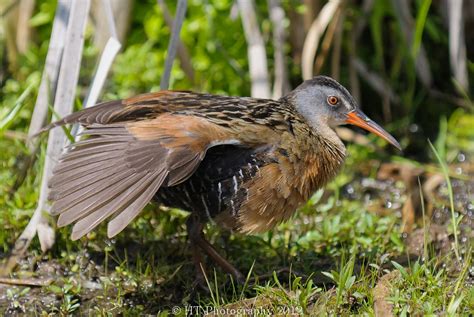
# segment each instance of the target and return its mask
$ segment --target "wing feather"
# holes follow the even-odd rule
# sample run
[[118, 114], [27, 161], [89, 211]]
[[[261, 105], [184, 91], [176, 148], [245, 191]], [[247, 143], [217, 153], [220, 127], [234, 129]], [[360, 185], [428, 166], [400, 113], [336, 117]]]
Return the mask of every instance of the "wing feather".
[[[140, 212], [162, 186], [174, 186], [188, 179], [195, 171], [204, 158], [208, 148], [216, 144], [236, 143], [237, 136], [231, 130], [197, 116], [166, 112], [162, 104], [158, 106], [148, 102], [143, 98], [118, 102], [110, 102], [78, 112], [50, 125], [44, 129], [71, 123], [79, 123], [85, 126], [80, 141], [68, 147], [66, 152], [60, 159], [49, 182], [50, 190], [49, 198], [53, 202], [51, 214], [59, 215], [58, 226], [64, 226], [75, 222], [71, 238], [78, 239], [109, 218], [108, 235], [113, 237], [126, 227]], [[169, 93], [152, 94], [154, 102]]]
[[[85, 199], [72, 206], [65, 206], [69, 208], [62, 209], [60, 215], [61, 221], [58, 221], [58, 226], [65, 226], [79, 219], [83, 219], [92, 213], [104, 206], [114, 206], [114, 200], [139, 182], [145, 173], [142, 173], [138, 175], [129, 175], [118, 183], [104, 190], [102, 190], [91, 197]], [[116, 209], [109, 209], [111, 213], [119, 211]]]
[[87, 149], [85, 145], [81, 152], [73, 152], [67, 153], [62, 156], [62, 161], [66, 161], [75, 159], [79, 157], [87, 156], [101, 153], [119, 151], [123, 149], [123, 144], [120, 144], [123, 142], [118, 142], [114, 140], [109, 140], [109, 142], [101, 144], [96, 144], [93, 146], [89, 146]]
[[96, 201], [108, 199], [113, 193], [122, 188], [127, 184], [126, 181], [135, 177], [134, 172], [130, 170], [126, 169], [119, 172], [110, 177], [103, 178], [103, 179], [86, 184], [86, 186], [80, 188], [68, 195], [61, 195], [62, 197], [56, 200], [51, 211], [51, 215], [56, 215], [60, 212], [63, 212], [84, 202], [85, 201], [90, 201], [94, 202]]
[[58, 182], [53, 185], [50, 182], [51, 189], [47, 199], [56, 201], [76, 191], [81, 188], [83, 188], [89, 184], [99, 181], [105, 178], [113, 176], [116, 172], [116, 167], [112, 165], [105, 169], [95, 170], [90, 173], [79, 175], [82, 177], [65, 177]]
[[[75, 180], [79, 181], [90, 176], [95, 175], [99, 178], [98, 174], [104, 174], [110, 170], [110, 169], [114, 169], [114, 166], [105, 164], [102, 162], [97, 162], [92, 164], [91, 164], [67, 171], [60, 173], [53, 174], [48, 183], [49, 187], [51, 188], [50, 192], [51, 194], [57, 191], [62, 191], [64, 187], [62, 186], [74, 185], [72, 181]], [[49, 200], [54, 200], [54, 198], [50, 196]]]
[[[118, 233], [135, 218], [135, 217], [145, 206], [150, 201], [154, 194], [160, 187], [163, 180], [166, 176], [166, 171], [162, 172], [151, 173], [142, 178], [140, 182], [136, 182], [126, 190], [105, 205], [84, 217], [73, 226], [72, 239], [77, 239], [86, 234], [107, 218], [114, 214], [118, 214], [118, 217], [123, 217], [126, 223]], [[151, 197], [145, 196], [143, 195], [149, 192], [152, 192]], [[129, 209], [134, 211], [134, 215], [129, 215]], [[108, 237], [112, 237], [113, 236], [108, 233]]]
[[109, 222], [107, 232], [109, 237], [112, 237], [116, 235], [124, 229], [139, 213], [153, 197], [160, 187], [167, 175], [167, 173], [163, 173], [157, 177], [155, 175], [155, 180], [150, 184], [146, 187], [141, 187], [144, 189], [133, 201], [126, 209], [121, 212], [114, 218]]

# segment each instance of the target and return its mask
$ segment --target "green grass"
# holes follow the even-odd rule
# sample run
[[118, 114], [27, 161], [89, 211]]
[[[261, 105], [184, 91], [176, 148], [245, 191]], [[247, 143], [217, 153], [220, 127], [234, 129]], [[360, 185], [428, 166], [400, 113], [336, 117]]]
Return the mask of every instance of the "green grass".
[[[9, 288], [6, 301], [0, 303], [1, 310], [11, 312], [29, 311], [33, 306], [36, 313], [51, 314], [90, 313], [103, 315], [119, 313], [126, 315], [137, 315], [141, 313], [160, 313], [166, 316], [179, 308], [182, 316], [186, 310], [214, 311], [262, 309], [258, 313], [279, 312], [312, 314], [327, 313], [336, 315], [359, 314], [374, 314], [374, 289], [383, 275], [395, 270], [401, 273], [392, 282], [388, 299], [397, 315], [426, 314], [463, 315], [473, 311], [472, 268], [469, 245], [462, 262], [455, 262], [454, 247], [446, 254], [438, 255], [432, 245], [426, 245], [429, 256], [421, 258], [408, 257], [404, 238], [400, 231], [401, 220], [397, 210], [369, 211], [363, 195], [370, 195], [372, 203], [389, 199], [395, 204], [403, 201], [404, 184], [374, 182], [386, 189], [373, 190], [361, 185], [361, 180], [374, 174], [376, 166], [366, 165], [369, 170], [362, 173], [357, 167], [364, 169], [356, 154], [359, 148], [355, 146], [350, 148], [351, 158], [341, 174], [327, 187], [326, 192], [320, 191], [300, 210], [294, 219], [265, 234], [247, 237], [227, 234], [210, 225], [205, 229], [210, 241], [239, 268], [249, 276], [244, 286], [236, 283], [218, 269], [213, 269], [212, 263], [207, 263], [208, 293], [194, 286], [194, 269], [186, 239], [185, 222], [188, 213], [173, 209], [160, 209], [152, 205], [128, 228], [115, 239], [107, 240], [104, 226], [87, 237], [76, 242], [69, 241], [70, 227], [57, 230], [57, 243], [51, 251], [41, 256], [36, 240], [31, 248], [26, 261], [20, 265], [14, 273], [15, 277], [53, 278], [51, 285], [43, 288], [14, 286]], [[29, 175], [26, 182], [12, 199], [7, 200], [4, 186], [0, 196], [6, 202], [1, 220], [4, 229], [0, 235], [3, 257], [34, 210], [38, 181]], [[10, 157], [23, 152], [22, 147], [11, 147], [15, 140], [5, 140]], [[12, 171], [3, 168], [1, 177], [8, 178]], [[14, 167], [14, 159], [6, 163]], [[19, 196], [28, 192], [30, 196]]]
[[452, 185], [449, 176], [448, 168], [445, 161], [441, 157], [436, 150], [432, 143], [428, 141], [429, 145], [442, 169], [443, 175], [445, 178], [448, 190], [449, 199], [451, 215], [451, 224], [454, 237], [454, 251], [457, 259], [459, 259], [459, 255], [458, 226], [458, 221], [462, 220], [456, 218], [455, 211], [453, 193]]

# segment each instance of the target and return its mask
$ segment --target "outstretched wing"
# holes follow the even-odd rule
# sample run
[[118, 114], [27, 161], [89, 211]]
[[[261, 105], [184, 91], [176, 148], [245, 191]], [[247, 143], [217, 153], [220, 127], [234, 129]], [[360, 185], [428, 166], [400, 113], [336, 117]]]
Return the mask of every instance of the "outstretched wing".
[[[238, 144], [230, 130], [200, 117], [169, 112], [150, 107], [150, 103], [140, 106], [133, 106], [118, 102], [110, 102], [71, 115], [47, 128], [69, 123], [80, 123], [86, 126], [82, 140], [70, 146], [68, 150], [60, 159], [49, 182], [50, 190], [49, 199], [53, 202], [52, 215], [59, 215], [58, 226], [64, 226], [75, 222], [72, 234], [72, 239], [77, 239], [86, 234], [107, 218], [113, 217], [108, 224], [108, 237], [115, 236], [129, 224], [152, 198], [161, 186], [174, 186], [186, 180], [192, 175], [203, 159], [208, 148], [215, 144]], [[148, 101], [154, 100], [148, 96]]]

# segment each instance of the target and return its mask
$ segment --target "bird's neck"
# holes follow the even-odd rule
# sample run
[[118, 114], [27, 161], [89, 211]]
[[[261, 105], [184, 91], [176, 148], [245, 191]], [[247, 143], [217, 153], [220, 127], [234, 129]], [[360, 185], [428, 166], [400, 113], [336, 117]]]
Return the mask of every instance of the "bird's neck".
[[302, 175], [299, 179], [299, 184], [300, 192], [306, 200], [318, 189], [322, 187], [335, 176], [342, 166], [345, 156], [346, 150], [344, 145], [333, 129], [326, 125], [320, 125], [319, 127], [308, 130], [306, 136], [298, 138], [297, 142], [300, 144], [298, 156], [300, 160], [300, 171], [295, 171], [297, 175]]

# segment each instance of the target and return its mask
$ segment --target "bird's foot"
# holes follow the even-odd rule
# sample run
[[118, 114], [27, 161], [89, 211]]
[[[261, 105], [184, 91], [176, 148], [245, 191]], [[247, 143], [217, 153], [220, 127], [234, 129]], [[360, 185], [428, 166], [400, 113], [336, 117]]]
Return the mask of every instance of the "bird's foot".
[[195, 279], [192, 285], [194, 290], [198, 287], [207, 293], [210, 293], [209, 289], [206, 276], [206, 271], [205, 266], [203, 260], [202, 253], [200, 249], [193, 246], [192, 245], [193, 260], [195, 268]]
[[203, 273], [204, 272], [199, 273], [199, 271], [196, 271], [196, 275], [192, 285], [193, 290], [197, 290], [198, 288], [205, 292], [205, 293], [209, 294], [211, 293], [209, 287], [206, 277]]

